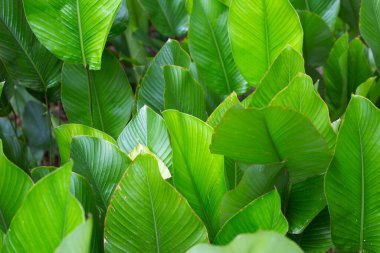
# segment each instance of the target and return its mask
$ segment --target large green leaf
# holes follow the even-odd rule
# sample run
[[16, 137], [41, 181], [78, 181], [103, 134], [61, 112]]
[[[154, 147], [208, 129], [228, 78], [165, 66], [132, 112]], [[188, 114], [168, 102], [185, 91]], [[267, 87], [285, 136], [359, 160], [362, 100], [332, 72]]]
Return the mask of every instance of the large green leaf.
[[243, 103], [246, 107], [254, 107], [261, 108], [267, 106], [275, 95], [288, 85], [296, 75], [300, 72], [305, 73], [304, 64], [304, 60], [301, 54], [293, 49], [292, 47], [286, 47], [276, 59], [261, 81], [255, 92], [244, 100]]
[[226, 189], [224, 174], [224, 161], [223, 156], [211, 154], [209, 150], [213, 129], [205, 123], [195, 117], [172, 110], [168, 110], [163, 113], [171, 138], [173, 150], [173, 179], [175, 187], [180, 191], [203, 221], [208, 229], [210, 240], [214, 237], [219, 228], [220, 218], [220, 210], [219, 206]]
[[219, 123], [226, 112], [235, 105], [240, 103], [238, 102], [240, 102], [235, 92], [234, 92], [226, 98], [213, 112], [209, 117], [207, 120], [207, 124], [208, 124], [213, 127], [216, 127]]
[[[335, 24], [339, 12], [340, 6], [340, 0], [292, 0], [290, 1], [296, 9], [309, 11], [315, 13], [321, 17], [328, 25], [333, 31]], [[348, 2], [347, 0], [342, 0], [343, 2], [347, 1]]]
[[329, 145], [332, 150], [335, 144], [336, 135], [331, 126], [329, 115], [328, 107], [316, 91], [313, 85], [312, 79], [308, 76], [304, 74], [298, 74], [289, 85], [274, 97], [270, 104], [278, 106], [283, 106], [287, 108], [293, 109], [305, 115], [313, 124], [318, 131]]
[[130, 158], [114, 145], [108, 141], [92, 137], [84, 136], [80, 136], [73, 139], [71, 147], [71, 156], [74, 162], [73, 171], [85, 177], [90, 182], [97, 205], [101, 212], [105, 212], [107, 208], [112, 195], [118, 183], [122, 177], [125, 171], [131, 162]]
[[60, 153], [61, 163], [64, 163], [68, 161], [70, 157], [70, 151], [72, 139], [76, 136], [88, 136], [100, 138], [104, 139], [110, 142], [115, 144], [116, 142], [112, 137], [98, 130], [84, 125], [76, 124], [64, 124], [54, 129], [55, 136], [56, 138]]
[[5, 241], [5, 252], [10, 252], [51, 253], [58, 247], [62, 240], [76, 228], [80, 224], [84, 222], [84, 213], [80, 204], [70, 193], [70, 179], [72, 163], [68, 163], [60, 169], [53, 172], [33, 186], [24, 201], [11, 223]]
[[165, 163], [167, 167], [171, 168], [172, 164], [172, 150], [168, 133], [165, 123], [161, 116], [148, 107], [146, 105], [140, 109], [138, 113], [128, 124], [118, 138], [117, 143], [121, 150], [125, 151], [128, 154], [139, 144], [143, 145], [147, 147]]
[[30, 188], [32, 187], [33, 183], [27, 174], [7, 159], [3, 152], [3, 148], [1, 138], [0, 140], [0, 231], [6, 232], [14, 216], [18, 210], [22, 203]]
[[118, 186], [112, 199], [109, 207], [107, 213], [105, 229], [105, 236], [106, 250], [109, 252], [183, 252], [195, 244], [207, 240], [207, 232], [205, 227], [186, 201], [170, 184], [163, 180], [160, 174], [157, 161], [153, 156], [145, 154], [138, 156], [128, 169]]
[[286, 235], [288, 228], [288, 224], [284, 216], [281, 211], [281, 200], [277, 191], [273, 191], [255, 200], [240, 210], [230, 219], [226, 222], [218, 233], [215, 240], [216, 244], [220, 244], [224, 245], [229, 243], [231, 241], [238, 235], [244, 233], [253, 233], [259, 230], [273, 230]]
[[302, 234], [296, 235], [292, 235], [291, 238], [307, 253], [324, 253], [333, 247], [331, 239], [330, 224], [330, 219], [327, 207], [321, 212], [318, 215], [307, 227]]
[[190, 58], [188, 54], [182, 49], [177, 41], [173, 40], [168, 40], [168, 42], [162, 47], [153, 60], [148, 69], [141, 83], [141, 87], [138, 91], [138, 107], [142, 107], [143, 105], [147, 105], [156, 111], [164, 110], [164, 76], [163, 72], [162, 67], [166, 65], [175, 65], [184, 67], [189, 69], [190, 63]]
[[380, 251], [380, 237], [378, 232], [380, 228], [380, 218], [379, 214], [380, 206], [380, 188], [378, 187], [380, 180], [380, 172], [378, 168], [380, 161], [380, 111], [368, 100], [358, 96], [353, 96], [345, 114], [345, 118], [339, 132], [335, 155], [326, 175], [325, 190], [331, 218], [332, 239], [335, 246], [339, 249], [345, 251], [372, 252], [376, 252]]
[[27, 19], [31, 28], [41, 43], [59, 58], [67, 62], [78, 64], [88, 65], [90, 69], [98, 70], [101, 66], [101, 59], [106, 40], [114, 18], [122, 0], [100, 0], [96, 1], [88, 0], [67, 1], [63, 0], [24, 0], [24, 6]]
[[304, 44], [303, 48], [304, 54], [305, 59], [308, 65], [312, 67], [316, 67], [324, 65], [326, 61], [330, 51], [334, 43], [334, 35], [325, 22], [320, 16], [311, 12], [307, 11], [300, 11], [299, 14], [301, 22], [303, 27], [304, 33]]
[[302, 52], [303, 33], [301, 24], [296, 12], [288, 0], [279, 0], [275, 1], [261, 0], [252, 1], [250, 0], [233, 0], [230, 7], [228, 28], [231, 41], [233, 55], [237, 65], [245, 79], [252, 85], [257, 85], [266, 72], [284, 48], [288, 45], [292, 46], [297, 52]]
[[91, 218], [85, 222], [81, 224], [72, 232], [65, 237], [59, 246], [55, 251], [55, 253], [86, 253], [90, 252], [91, 235], [92, 229], [92, 225], [93, 223]]
[[293, 185], [292, 184], [285, 214], [287, 218], [289, 223], [289, 232], [292, 233], [297, 234], [301, 233], [320, 212], [324, 209], [326, 205], [326, 201], [324, 193], [324, 175], [314, 177]]
[[203, 90], [200, 84], [193, 78], [188, 70], [178, 66], [172, 66], [168, 65], [163, 67], [165, 83], [165, 90], [164, 94], [165, 104], [165, 109], [174, 109], [194, 116], [204, 120], [207, 118], [206, 111], [206, 106], [205, 95]]
[[378, 69], [380, 69], [380, 0], [361, 0], [360, 17], [360, 30], [361, 34], [370, 48], [372, 49], [376, 63], [377, 63]]
[[37, 90], [44, 90], [56, 84], [59, 80], [59, 71], [61, 67], [61, 63], [47, 50], [42, 46], [31, 31], [24, 15], [23, 5], [21, 0], [0, 0], [0, 61], [6, 68], [9, 78], [21, 85]]
[[290, 175], [290, 181], [294, 183], [325, 172], [330, 161], [332, 155], [328, 145], [309, 120], [300, 113], [293, 110], [280, 107], [271, 106], [264, 109], [244, 109], [239, 106], [235, 106], [226, 113], [221, 122], [216, 128], [214, 134], [210, 151], [221, 154], [239, 161], [257, 164], [265, 164], [285, 161]]
[[217, 1], [213, 0], [194, 0], [189, 29], [189, 41], [191, 54], [195, 61], [200, 78], [203, 83], [213, 91], [222, 95], [226, 95], [234, 91], [240, 94], [244, 93], [247, 89], [246, 81], [244, 80], [236, 66], [232, 54], [231, 45], [229, 39], [227, 27], [228, 11], [228, 7]]
[[339, 17], [346, 23], [350, 26], [350, 29], [353, 35], [356, 36], [359, 34], [359, 16], [361, 1], [363, 0], [341, 0], [340, 7]]
[[331, 52], [324, 68], [324, 79], [326, 90], [326, 101], [329, 107], [332, 120], [335, 120], [343, 114], [350, 99], [352, 92], [353, 94], [358, 86], [372, 76], [372, 72], [367, 55], [366, 49], [363, 43], [357, 38], [348, 43], [348, 35], [346, 34], [337, 40]]
[[186, 0], [167, 1], [165, 0], [139, 0], [140, 3], [150, 17], [152, 22], [159, 32], [165, 35], [172, 36], [181, 36], [187, 32], [189, 19], [186, 8]]
[[204, 244], [197, 245], [186, 252], [188, 253], [286, 253], [302, 253], [302, 251], [297, 244], [288, 239], [284, 236], [276, 232], [270, 231], [261, 231], [254, 234], [243, 234], [236, 237], [232, 242], [225, 246], [216, 246], [212, 245]]
[[70, 122], [82, 124], [99, 129], [109, 134], [114, 137], [118, 136], [128, 122], [134, 105], [134, 96], [130, 85], [122, 67], [116, 58], [106, 51], [103, 55], [103, 68], [99, 71], [90, 71], [86, 69], [81, 65], [69, 64], [64, 64], [62, 75], [62, 102], [66, 113]]
[[225, 221], [237, 213], [241, 209], [243, 208], [251, 202], [266, 193], [274, 189], [276, 182], [281, 170], [285, 165], [282, 163], [274, 163], [276, 164], [262, 165], [257, 165], [249, 167], [245, 170], [242, 178], [240, 182], [235, 189], [226, 193], [223, 198], [221, 205], [222, 221]]

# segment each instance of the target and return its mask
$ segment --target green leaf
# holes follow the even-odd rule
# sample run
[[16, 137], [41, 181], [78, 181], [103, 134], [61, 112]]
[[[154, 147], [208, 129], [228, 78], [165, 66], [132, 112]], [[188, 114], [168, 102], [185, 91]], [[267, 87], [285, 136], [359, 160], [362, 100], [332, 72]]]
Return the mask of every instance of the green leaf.
[[194, 0], [192, 12], [190, 21], [189, 34], [190, 51], [198, 70], [200, 78], [204, 84], [217, 94], [226, 95], [234, 91], [239, 94], [246, 92], [247, 88], [247, 84], [241, 75], [235, 64], [233, 57], [227, 29], [228, 7], [217, 1], [213, 0]]
[[374, 103], [377, 103], [380, 97], [380, 83], [378, 82], [376, 82], [376, 77], [372, 77], [357, 87], [355, 94], [358, 95], [365, 97], [366, 97]]
[[145, 154], [138, 156], [130, 166], [120, 182], [108, 208], [105, 226], [105, 244], [107, 252], [183, 252], [195, 244], [207, 240], [207, 233], [206, 229], [201, 221], [196, 215], [187, 202], [170, 184], [163, 180], [160, 174], [157, 161], [153, 156]]
[[292, 47], [286, 47], [276, 59], [261, 81], [255, 92], [243, 101], [244, 106], [249, 107], [255, 107], [259, 108], [266, 107], [270, 102], [275, 95], [288, 85], [299, 72], [305, 73], [304, 64], [304, 60], [301, 54], [293, 49]]
[[181, 67], [168, 65], [163, 67], [165, 83], [165, 90], [164, 94], [165, 102], [165, 109], [175, 109], [184, 113], [190, 114], [203, 120], [207, 119], [206, 110], [206, 106], [205, 95], [203, 90], [199, 83], [193, 78], [188, 70]]
[[140, 109], [138, 113], [128, 124], [118, 138], [117, 143], [121, 150], [122, 150], [128, 154], [133, 151], [136, 145], [140, 144], [146, 146], [166, 164], [166, 166], [170, 168], [172, 165], [172, 150], [168, 133], [165, 123], [161, 116], [148, 107], [145, 106]]
[[372, 76], [372, 71], [368, 60], [365, 45], [357, 38], [352, 41], [353, 42], [348, 43], [348, 35], [346, 34], [339, 38], [336, 42], [330, 53], [329, 57], [324, 68], [324, 79], [326, 90], [326, 101], [329, 107], [332, 120], [335, 120], [343, 114], [350, 99], [352, 92], [353, 94], [358, 86]]
[[188, 54], [182, 49], [177, 41], [173, 40], [169, 40], [161, 49], [153, 60], [144, 76], [144, 77], [141, 83], [141, 86], [138, 92], [138, 106], [140, 109], [143, 105], [147, 105], [153, 109], [158, 112], [164, 109], [164, 76], [163, 72], [162, 67], [166, 65], [175, 65], [184, 67], [189, 69], [190, 63], [190, 58]]
[[156, 27], [159, 32], [165, 35], [170, 36], [179, 36], [183, 35], [187, 32], [189, 19], [186, 8], [186, 0], [169, 1], [163, 0], [140, 0], [139, 2], [145, 10], [150, 17], [154, 26]]
[[98, 207], [101, 212], [105, 212], [107, 208], [112, 195], [116, 187], [117, 182], [119, 182], [128, 166], [131, 162], [130, 158], [114, 145], [108, 141], [92, 137], [84, 136], [80, 136], [73, 139], [71, 147], [71, 156], [74, 162], [73, 171], [85, 177], [89, 182], [92, 188], [94, 197]]
[[5, 252], [26, 252], [51, 253], [58, 247], [62, 240], [76, 228], [80, 224], [84, 222], [84, 213], [80, 204], [70, 193], [70, 179], [72, 163], [68, 163], [62, 167], [41, 180], [31, 188], [23, 203], [12, 221], [5, 240]]
[[114, 20], [110, 31], [108, 35], [108, 38], [113, 38], [121, 34], [127, 29], [129, 16], [130, 16], [127, 5], [127, 0], [121, 0], [121, 4]]
[[76, 124], [64, 124], [54, 129], [55, 136], [56, 138], [60, 153], [61, 163], [65, 163], [65, 162], [69, 161], [70, 155], [70, 151], [72, 139], [76, 136], [88, 136], [100, 138], [104, 139], [114, 144], [117, 142], [110, 136], [98, 130], [84, 125]]
[[292, 46], [297, 52], [302, 53], [302, 48], [303, 34], [302, 27], [297, 14], [288, 0], [279, 0], [275, 1], [259, 0], [255, 1], [247, 0], [236, 0], [231, 2], [229, 17], [228, 29], [231, 41], [233, 55], [237, 65], [245, 79], [252, 85], [256, 86], [269, 68], [278, 56], [287, 45]]
[[56, 167], [52, 166], [41, 166], [39, 167], [33, 168], [30, 173], [32, 178], [34, 182], [36, 182], [43, 178], [49, 174], [57, 169]]
[[281, 107], [277, 107], [271, 106], [264, 109], [246, 109], [236, 106], [226, 113], [221, 122], [216, 128], [214, 132], [212, 144], [210, 148], [213, 153], [222, 154], [238, 161], [257, 164], [265, 164], [286, 161], [286, 166], [289, 171], [291, 183], [300, 182], [307, 178], [324, 173], [331, 159], [332, 154], [327, 144], [317, 130], [307, 118], [301, 114], [295, 111]]
[[1, 98], [3, 87], [4, 89], [4, 83], [6, 82], [0, 82], [0, 96]]
[[359, 96], [353, 96], [349, 105], [342, 125], [339, 131], [335, 154], [331, 164], [326, 175], [325, 184], [325, 190], [331, 218], [332, 240], [337, 249], [346, 251], [371, 252], [376, 252], [380, 250], [380, 238], [378, 232], [380, 225], [380, 218], [377, 211], [380, 210], [380, 190], [378, 186], [380, 175], [378, 168], [380, 153], [379, 143], [380, 131], [380, 111], [368, 100]]
[[257, 198], [274, 189], [276, 182], [281, 170], [284, 166], [284, 163], [274, 163], [276, 164], [262, 165], [256, 165], [248, 167], [244, 172], [243, 176], [240, 182], [237, 187], [233, 190], [226, 193], [223, 198], [221, 205], [222, 221], [225, 221], [237, 213], [241, 209]]
[[308, 76], [304, 74], [298, 74], [289, 85], [275, 96], [269, 105], [281, 106], [298, 111], [309, 119], [328, 144], [330, 149], [333, 150], [336, 139], [336, 135], [331, 126], [328, 108], [325, 103], [314, 88], [312, 79]]
[[32, 180], [29, 177], [26, 173], [11, 162], [7, 158], [3, 152], [3, 148], [1, 138], [0, 141], [0, 205], [0, 231], [6, 232], [14, 216], [15, 215], [33, 184]]
[[189, 203], [205, 224], [209, 232], [209, 236], [212, 241], [219, 228], [220, 216], [220, 210], [219, 206], [226, 189], [224, 174], [224, 161], [223, 156], [211, 154], [209, 148], [211, 140], [213, 129], [202, 121], [192, 116], [172, 110], [166, 110], [163, 114], [171, 138], [173, 150], [173, 177], [174, 185], [189, 202]]
[[281, 211], [281, 200], [277, 191], [273, 191], [253, 201], [238, 212], [222, 226], [215, 239], [215, 243], [225, 245], [234, 239], [237, 235], [245, 233], [253, 233], [259, 230], [272, 230], [285, 235], [288, 229], [288, 224]]
[[308, 226], [301, 235], [290, 236], [306, 253], [324, 253], [333, 247], [331, 239], [330, 224], [330, 219], [327, 207], [308, 225]]
[[86, 253], [90, 252], [91, 235], [92, 231], [92, 217], [85, 222], [80, 225], [71, 233], [66, 236], [59, 246], [55, 251], [55, 253]]
[[134, 105], [134, 98], [132, 89], [124, 72], [123, 68], [115, 57], [108, 52], [103, 53], [103, 68], [99, 71], [89, 71], [80, 65], [70, 64], [64, 64], [62, 72], [62, 102], [66, 113], [70, 122], [82, 124], [99, 129], [109, 134], [114, 137], [118, 136], [128, 122]]
[[302, 232], [317, 215], [324, 209], [326, 205], [326, 201], [324, 193], [324, 175], [313, 177], [299, 183], [292, 185], [291, 188], [289, 199], [286, 210], [286, 216], [289, 223], [289, 232], [294, 234], [298, 234]]
[[312, 67], [316, 67], [324, 65], [328, 57], [330, 50], [334, 44], [334, 35], [325, 22], [320, 16], [311, 12], [307, 11], [300, 11], [299, 14], [301, 22], [303, 27], [304, 33], [304, 46], [303, 48], [304, 52], [304, 56], [308, 65]]
[[121, 0], [100, 0], [95, 2], [90, 0], [80, 0], [67, 2], [63, 0], [24, 0], [24, 6], [27, 19], [31, 28], [38, 39], [43, 45], [59, 58], [67, 62], [78, 64], [88, 65], [90, 69], [99, 70], [101, 66], [102, 53], [114, 18], [121, 3]]
[[235, 105], [240, 103], [240, 102], [235, 92], [233, 92], [217, 107], [209, 117], [207, 120], [207, 124], [211, 126], [212, 127], [216, 127], [219, 123], [226, 112]]
[[368, 45], [372, 49], [376, 63], [380, 70], [380, 0], [361, 0], [360, 17], [360, 30], [361, 34]]
[[297, 253], [301, 253], [303, 252], [296, 243], [288, 239], [284, 236], [276, 232], [270, 231], [260, 231], [254, 234], [243, 234], [238, 236], [231, 242], [225, 246], [219, 246], [204, 244], [197, 245], [186, 252], [188, 253], [273, 253], [278, 252]]
[[309, 11], [314, 13], [321, 17], [326, 23], [327, 24], [329, 29], [333, 30], [334, 28], [339, 11], [340, 7], [340, 2], [348, 2], [350, 1], [342, 0], [292, 0], [290, 1], [296, 9]]
[[359, 34], [359, 16], [361, 0], [348, 0], [350, 1], [341, 0], [339, 16], [345, 23], [349, 24], [351, 32], [352, 32], [355, 37]]
[[0, 3], [0, 32], [0, 61], [6, 68], [9, 77], [18, 84], [36, 90], [45, 90], [49, 87], [56, 85], [60, 77], [59, 72], [62, 64], [47, 50], [41, 45], [30, 29], [24, 14], [23, 4], [21, 0], [2, 0]]

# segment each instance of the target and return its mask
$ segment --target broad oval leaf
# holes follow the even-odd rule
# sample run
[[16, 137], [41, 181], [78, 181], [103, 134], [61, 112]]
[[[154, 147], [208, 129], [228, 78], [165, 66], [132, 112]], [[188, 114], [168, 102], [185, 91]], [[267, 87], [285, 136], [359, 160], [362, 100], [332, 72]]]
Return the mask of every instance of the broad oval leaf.
[[325, 22], [320, 16], [311, 12], [307, 11], [300, 11], [299, 14], [301, 22], [303, 27], [304, 33], [304, 44], [303, 46], [304, 56], [308, 65], [312, 67], [316, 67], [324, 65], [326, 61], [329, 54], [330, 50], [334, 44], [334, 35]]
[[350, 99], [352, 92], [353, 94], [358, 86], [372, 76], [372, 72], [367, 55], [366, 49], [361, 40], [357, 38], [348, 43], [348, 35], [346, 34], [339, 38], [336, 42], [330, 53], [325, 66], [323, 76], [325, 84], [326, 94], [326, 101], [329, 107], [332, 120], [335, 120], [343, 114]]
[[174, 40], [169, 40], [160, 50], [152, 61], [142, 80], [140, 89], [138, 91], [138, 107], [143, 107], [141, 106], [147, 105], [156, 111], [159, 112], [164, 109], [164, 87], [165, 82], [162, 67], [166, 65], [175, 65], [187, 68], [191, 67], [190, 66], [190, 58], [188, 54], [183, 50], [178, 42]]
[[233, 0], [230, 7], [228, 29], [231, 41], [233, 55], [236, 63], [242, 74], [251, 85], [257, 85], [266, 72], [284, 48], [288, 45], [292, 46], [297, 52], [302, 52], [303, 34], [301, 23], [296, 12], [288, 0], [278, 0], [274, 1], [264, 0], [258, 0], [254, 1], [248, 0]]
[[157, 161], [152, 155], [144, 154], [137, 157], [129, 167], [119, 184], [112, 198], [107, 213], [105, 229], [105, 244], [107, 252], [183, 252], [195, 244], [207, 240], [207, 231], [203, 224], [191, 208], [185, 199], [167, 182], [163, 180], [160, 174]]
[[164, 94], [165, 102], [165, 109], [174, 109], [182, 112], [188, 114], [192, 115], [203, 120], [205, 120], [207, 116], [206, 113], [206, 107], [205, 94], [200, 84], [193, 78], [188, 70], [181, 67], [168, 65], [163, 67], [165, 83], [165, 90]]
[[69, 161], [70, 155], [70, 151], [72, 139], [76, 136], [88, 136], [100, 138], [104, 139], [114, 144], [117, 142], [110, 136], [104, 133], [99, 130], [83, 125], [77, 124], [64, 124], [54, 129], [55, 136], [59, 148], [61, 163], [65, 163]]
[[[380, 159], [380, 111], [368, 100], [359, 96], [353, 96], [349, 105], [339, 132], [338, 137], [335, 154], [325, 178], [325, 190], [331, 218], [332, 240], [337, 249], [345, 251], [372, 252], [378, 252], [380, 249], [380, 237], [378, 232], [380, 227], [380, 218], [379, 214], [380, 206], [380, 190], [378, 186], [380, 181], [380, 173], [379, 169]], [[349, 195], [349, 202], [347, 198]]]
[[380, 0], [361, 0], [360, 17], [360, 30], [361, 34], [368, 45], [373, 51], [376, 63], [377, 63], [378, 69], [380, 69]]
[[212, 152], [222, 154], [226, 156], [242, 162], [258, 164], [265, 164], [286, 161], [286, 166], [289, 170], [290, 180], [292, 184], [313, 176], [323, 174], [326, 170], [332, 157], [332, 153], [327, 144], [317, 130], [307, 118], [296, 111], [280, 107], [271, 106], [264, 109], [244, 109], [239, 106], [235, 106], [227, 112], [220, 124], [215, 129], [212, 144], [210, 148]]
[[33, 184], [32, 180], [29, 177], [25, 172], [8, 160], [3, 152], [3, 148], [1, 138], [0, 140], [0, 218], [0, 231], [6, 232], [14, 216], [15, 215]]
[[114, 145], [108, 141], [92, 137], [84, 136], [80, 136], [73, 139], [71, 147], [71, 156], [74, 162], [73, 171], [85, 177], [89, 181], [98, 207], [101, 212], [105, 212], [107, 208], [112, 195], [118, 183], [122, 177], [125, 171], [131, 162], [130, 158]]
[[114, 18], [122, 0], [99, 0], [95, 1], [89, 0], [78, 0], [74, 1], [58, 0], [24, 0], [24, 6], [27, 19], [31, 28], [38, 39], [43, 45], [59, 58], [67, 62], [78, 64], [82, 64], [86, 67], [88, 65], [90, 69], [99, 70], [101, 66], [101, 59], [106, 40]]
[[140, 0], [139, 2], [145, 10], [150, 17], [152, 22], [159, 32], [165, 35], [170, 36], [179, 36], [183, 35], [187, 32], [189, 19], [186, 8], [186, 0], [166, 1], [168, 0]]
[[178, 190], [189, 202], [192, 207], [205, 224], [209, 232], [209, 237], [212, 240], [219, 228], [220, 218], [220, 210], [219, 206], [226, 189], [224, 173], [224, 161], [223, 156], [211, 154], [209, 148], [213, 129], [202, 121], [192, 116], [172, 110], [166, 110], [163, 114], [171, 138], [173, 150], [173, 181], [175, 186]]
[[262, 165], [256, 165], [248, 167], [245, 171], [240, 182], [235, 189], [226, 193], [223, 198], [221, 205], [222, 221], [225, 221], [235, 215], [239, 210], [243, 208], [251, 202], [270, 191], [274, 189], [277, 179], [281, 173], [280, 173], [284, 166], [284, 163], [274, 163], [276, 164]]
[[[60, 245], [61, 241], [79, 225], [84, 222], [84, 213], [80, 204], [70, 193], [70, 180], [72, 163], [68, 163], [61, 168], [53, 172], [41, 180], [33, 186], [24, 201], [11, 223], [10, 227], [5, 240], [5, 252], [9, 252], [52, 253]], [[45, 239], [48, 234], [50, 239]]]
[[232, 51], [227, 29], [228, 7], [217, 1], [213, 0], [194, 0], [189, 29], [189, 41], [191, 54], [194, 59], [201, 80], [206, 86], [217, 94], [226, 95], [234, 91], [239, 94], [244, 93], [247, 89], [247, 84], [237, 68], [232, 55]]
[[[336, 21], [340, 8], [340, 0], [290, 0], [290, 1], [296, 9], [309, 11], [315, 13], [321, 17], [328, 25], [331, 30], [333, 30], [335, 25]], [[352, 1], [341, 0], [344, 2], [350, 2]]]
[[59, 246], [55, 251], [55, 253], [86, 253], [90, 252], [91, 238], [93, 222], [91, 217], [87, 221], [81, 224], [72, 232], [65, 237]]
[[281, 252], [294, 253], [303, 253], [303, 252], [296, 243], [285, 237], [285, 236], [273, 231], [261, 231], [254, 234], [243, 234], [238, 236], [231, 242], [225, 246], [219, 246], [204, 244], [197, 245], [190, 249], [187, 253], [277, 253]]
[[121, 132], [129, 120], [134, 104], [134, 99], [133, 92], [123, 68], [115, 57], [106, 51], [103, 56], [103, 68], [99, 71], [92, 71], [85, 69], [82, 65], [68, 64], [64, 64], [62, 72], [62, 102], [66, 113], [70, 122], [82, 124], [99, 129], [107, 133], [116, 138]]
[[234, 92], [226, 98], [212, 113], [207, 120], [207, 124], [208, 124], [212, 127], [216, 127], [219, 123], [226, 112], [235, 105], [240, 103], [236, 93]]
[[47, 50], [42, 46], [32, 32], [25, 18], [23, 7], [22, 0], [0, 0], [0, 62], [5, 66], [9, 76], [16, 83], [29, 88], [42, 91], [57, 84], [60, 77], [59, 72], [62, 64]]
[[269, 105], [282, 106], [295, 110], [306, 116], [313, 124], [318, 131], [329, 145], [330, 149], [333, 150], [335, 143], [336, 135], [331, 126], [329, 115], [328, 107], [319, 95], [315, 89], [311, 78], [304, 74], [298, 74], [289, 85], [275, 96]]
[[224, 245], [227, 244], [234, 239], [237, 235], [245, 233], [253, 233], [259, 230], [272, 230], [285, 235], [288, 229], [288, 224], [284, 216], [281, 211], [281, 200], [277, 191], [272, 191], [253, 201], [238, 212], [222, 226], [215, 239], [215, 243]]
[[172, 164], [172, 150], [168, 133], [166, 125], [162, 117], [147, 106], [143, 106], [139, 111], [137, 115], [131, 120], [117, 139], [117, 143], [121, 150], [122, 150], [128, 154], [133, 151], [135, 147], [139, 144], [143, 145], [147, 147], [165, 163], [167, 167], [171, 168]]
[[275, 60], [272, 65], [263, 78], [254, 93], [253, 93], [242, 102], [245, 107], [255, 107], [260, 108], [265, 107], [268, 105], [275, 95], [287, 86], [299, 72], [303, 73], [305, 72], [304, 65], [304, 60], [301, 54], [295, 50], [291, 47], [286, 47], [281, 53]]

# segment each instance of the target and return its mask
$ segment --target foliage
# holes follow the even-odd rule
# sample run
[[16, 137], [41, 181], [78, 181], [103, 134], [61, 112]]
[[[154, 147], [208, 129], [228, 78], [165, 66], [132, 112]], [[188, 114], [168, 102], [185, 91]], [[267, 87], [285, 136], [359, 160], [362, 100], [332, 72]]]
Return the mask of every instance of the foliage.
[[380, 0], [75, 0], [0, 0], [0, 252], [58, 253], [146, 252], [177, 253], [269, 252], [273, 253], [380, 252], [380, 78]]

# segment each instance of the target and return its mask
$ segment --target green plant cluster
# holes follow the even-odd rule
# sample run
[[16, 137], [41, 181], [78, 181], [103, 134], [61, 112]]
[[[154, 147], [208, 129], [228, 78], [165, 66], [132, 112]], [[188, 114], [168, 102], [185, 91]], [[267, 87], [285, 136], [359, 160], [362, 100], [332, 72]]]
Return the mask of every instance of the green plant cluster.
[[73, 253], [102, 252], [219, 253], [380, 252], [380, 110], [380, 0], [26, 0], [0, 0], [0, 253]]

